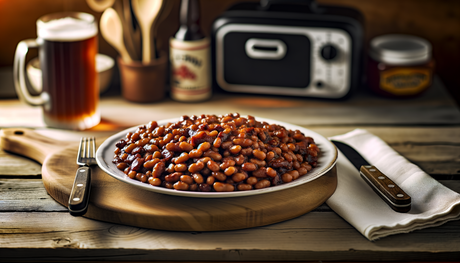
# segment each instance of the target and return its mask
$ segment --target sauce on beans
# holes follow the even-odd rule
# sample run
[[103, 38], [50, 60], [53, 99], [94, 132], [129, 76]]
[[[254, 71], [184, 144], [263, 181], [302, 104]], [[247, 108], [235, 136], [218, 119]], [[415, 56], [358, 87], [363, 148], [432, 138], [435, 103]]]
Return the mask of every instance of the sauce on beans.
[[184, 191], [244, 191], [269, 187], [293, 181], [306, 174], [317, 165], [318, 156], [320, 151], [316, 145], [313, 138], [306, 136], [297, 130], [289, 130], [282, 126], [258, 121], [253, 116], [243, 117], [236, 113], [232, 113], [222, 116], [211, 115], [191, 116], [182, 116], [179, 121], [160, 126], [154, 121], [138, 127], [134, 133], [129, 133], [122, 139], [115, 144], [113, 163], [128, 176], [132, 179], [151, 184], [155, 187], [164, 187]]

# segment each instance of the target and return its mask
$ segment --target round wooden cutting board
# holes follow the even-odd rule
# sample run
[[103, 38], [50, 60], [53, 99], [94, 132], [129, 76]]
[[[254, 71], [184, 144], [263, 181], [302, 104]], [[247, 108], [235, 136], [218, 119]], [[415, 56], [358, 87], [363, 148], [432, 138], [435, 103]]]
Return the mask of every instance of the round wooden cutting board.
[[[153, 229], [180, 231], [212, 231], [241, 229], [271, 224], [294, 218], [309, 212], [325, 202], [334, 192], [337, 186], [337, 178], [335, 165], [329, 172], [315, 180], [293, 188], [259, 195], [241, 197], [208, 199], [210, 198], [194, 198], [166, 195], [140, 189], [119, 181], [107, 174], [97, 167], [92, 167], [90, 203], [85, 217], [103, 221]], [[31, 130], [25, 129], [4, 129], [0, 136], [3, 149], [35, 160], [42, 164], [42, 179], [48, 193], [58, 202], [67, 207], [70, 193], [78, 166], [76, 162], [78, 147], [78, 142], [64, 142], [45, 137]], [[105, 138], [97, 138], [98, 145], [103, 142]]]

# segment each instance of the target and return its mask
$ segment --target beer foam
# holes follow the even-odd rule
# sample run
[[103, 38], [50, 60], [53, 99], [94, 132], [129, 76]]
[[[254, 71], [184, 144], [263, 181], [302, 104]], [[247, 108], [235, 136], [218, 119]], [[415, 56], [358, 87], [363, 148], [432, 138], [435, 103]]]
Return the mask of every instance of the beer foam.
[[62, 18], [53, 20], [46, 22], [41, 21], [37, 23], [37, 31], [38, 37], [43, 39], [55, 41], [75, 41], [87, 39], [97, 34], [97, 28], [96, 23], [69, 17]]

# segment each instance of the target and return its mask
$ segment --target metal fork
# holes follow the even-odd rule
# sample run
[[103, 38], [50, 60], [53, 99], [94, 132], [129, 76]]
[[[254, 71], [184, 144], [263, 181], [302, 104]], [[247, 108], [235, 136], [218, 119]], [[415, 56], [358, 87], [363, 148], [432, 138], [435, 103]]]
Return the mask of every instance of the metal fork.
[[70, 195], [68, 206], [69, 211], [71, 215], [78, 216], [84, 215], [86, 213], [88, 206], [89, 196], [91, 185], [91, 171], [90, 166], [97, 164], [95, 157], [96, 153], [96, 147], [95, 138], [87, 138], [81, 137], [77, 158], [77, 164], [81, 166], [77, 171], [72, 189]]

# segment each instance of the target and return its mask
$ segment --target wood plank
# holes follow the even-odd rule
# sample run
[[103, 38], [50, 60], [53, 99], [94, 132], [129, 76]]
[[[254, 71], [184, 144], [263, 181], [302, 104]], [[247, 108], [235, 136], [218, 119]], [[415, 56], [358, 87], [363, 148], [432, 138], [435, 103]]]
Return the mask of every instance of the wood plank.
[[67, 208], [57, 203], [54, 199], [50, 197], [45, 189], [41, 179], [2, 179], [0, 182], [0, 211], [4, 212], [13, 211], [29, 212], [48, 211], [55, 211], [68, 212]]
[[0, 144], [0, 178], [8, 176], [33, 177], [39, 177], [41, 174], [41, 165], [33, 160], [14, 154], [8, 153], [2, 150]]
[[[268, 226], [234, 231], [212, 232], [177, 232], [150, 230], [101, 222], [80, 217], [73, 217], [65, 213], [0, 213], [1, 224], [0, 229], [0, 251], [4, 260], [63, 260], [67, 259], [78, 260], [92, 260], [102, 257], [107, 260], [216, 260], [244, 260], [248, 261], [259, 260], [307, 260], [311, 261], [324, 260], [401, 260], [458, 260], [458, 237], [460, 233], [460, 221], [452, 221], [442, 226], [389, 237], [371, 243], [346, 222], [334, 213], [326, 213], [312, 212], [300, 217], [284, 222]], [[272, 242], [275, 236], [278, 242]]]

